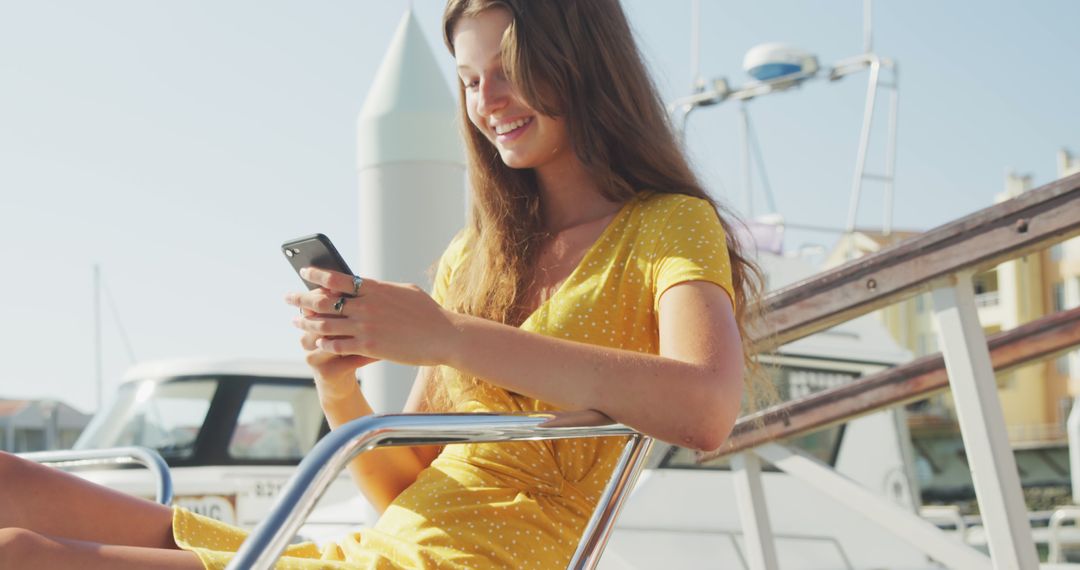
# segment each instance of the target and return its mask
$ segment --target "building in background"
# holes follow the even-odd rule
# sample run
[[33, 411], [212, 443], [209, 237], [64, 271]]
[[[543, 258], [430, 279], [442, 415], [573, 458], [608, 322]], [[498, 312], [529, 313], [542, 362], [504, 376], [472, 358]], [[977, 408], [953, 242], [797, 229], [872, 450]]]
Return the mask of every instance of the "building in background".
[[[1066, 425], [1074, 399], [1080, 395], [1080, 350], [998, 375], [999, 395], [1011, 444], [1016, 452], [1029, 508], [1047, 509], [1066, 500], [1069, 482]], [[980, 322], [987, 336], [1016, 327], [1036, 319], [1080, 305], [1080, 238], [1070, 239], [1042, 251], [1009, 261], [975, 276], [974, 283]], [[908, 407], [908, 422], [915, 452], [923, 469], [919, 480], [925, 502], [962, 503], [971, 493], [970, 473], [965, 462], [951, 394], [946, 393]], [[875, 313], [898, 343], [911, 351], [916, 358], [940, 352], [930, 293], [925, 293], [885, 308]], [[824, 262], [827, 268], [880, 250], [918, 234], [914, 232], [893, 231], [889, 236], [875, 230], [860, 230], [842, 237]], [[997, 204], [1034, 188], [1030, 175], [1006, 174], [1005, 190], [994, 198]], [[1080, 172], [1080, 160], [1063, 149], [1058, 156], [1058, 176], [1063, 177]]]
[[16, 453], [60, 449], [70, 449], [92, 417], [60, 401], [47, 400], [0, 400], [0, 450]]
[[[1080, 238], [1073, 238], [1042, 251], [1004, 263], [974, 277], [980, 321], [987, 335], [1010, 329], [1050, 314], [1080, 305]], [[1010, 439], [1016, 445], [1065, 442], [1064, 426], [1072, 405], [1072, 396], [1080, 394], [1080, 357], [1064, 355], [1055, 359], [1030, 365], [999, 376], [999, 391]], [[918, 357], [939, 352], [936, 327], [932, 316], [930, 295], [925, 293], [876, 312], [896, 340]], [[915, 232], [894, 231], [889, 236], [873, 230], [860, 230], [842, 237], [826, 260], [826, 266], [831, 267], [913, 237]], [[946, 395], [916, 408], [911, 418], [913, 430], [934, 429], [936, 424], [951, 425], [955, 419], [950, 397]], [[995, 197], [996, 204], [1015, 197], [1033, 188], [1031, 176], [1011, 174], [1006, 175], [1005, 191]], [[1080, 172], [1080, 160], [1062, 149], [1058, 156], [1059, 178]]]

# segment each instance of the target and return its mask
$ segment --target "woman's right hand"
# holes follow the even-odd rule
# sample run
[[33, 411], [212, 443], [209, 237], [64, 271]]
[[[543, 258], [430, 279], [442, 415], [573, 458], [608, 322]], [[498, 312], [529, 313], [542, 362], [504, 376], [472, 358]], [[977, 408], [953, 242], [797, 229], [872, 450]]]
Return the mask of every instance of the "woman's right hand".
[[[317, 388], [322, 399], [336, 399], [350, 396], [356, 390], [356, 370], [379, 359], [358, 355], [338, 355], [326, 352], [319, 348], [315, 343], [320, 336], [305, 332], [301, 338], [301, 345], [305, 352], [305, 361], [313, 369]], [[315, 314], [305, 310], [308, 317]]]

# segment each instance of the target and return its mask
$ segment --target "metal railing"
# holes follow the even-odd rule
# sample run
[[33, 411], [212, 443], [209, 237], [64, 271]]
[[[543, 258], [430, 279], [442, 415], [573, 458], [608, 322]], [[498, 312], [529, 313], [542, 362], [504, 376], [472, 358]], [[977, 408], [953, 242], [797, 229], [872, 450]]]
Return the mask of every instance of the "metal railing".
[[1048, 526], [1048, 552], [1047, 561], [1051, 563], [1059, 563], [1064, 562], [1064, 545], [1074, 546], [1078, 542], [1067, 540], [1062, 536], [1062, 530], [1066, 522], [1080, 523], [1080, 507], [1072, 507], [1062, 507], [1052, 513]]
[[1032, 446], [1043, 444], [1065, 442], [1067, 438], [1067, 433], [1064, 425], [1060, 423], [1037, 423], [1033, 424], [1021, 424], [1008, 426], [1008, 437], [1014, 446]]
[[976, 305], [981, 308], [984, 307], [994, 307], [1000, 305], [1000, 295], [999, 291], [991, 291], [977, 294], [975, 298]]
[[[736, 423], [729, 438], [718, 451], [695, 453], [696, 463], [702, 463], [743, 451], [769, 442], [797, 437], [897, 405], [902, 405], [934, 396], [949, 389], [949, 380], [942, 354], [934, 354], [834, 387], [741, 417]], [[987, 343], [994, 371], [1000, 373], [1049, 358], [1080, 343], [1080, 307], [1057, 313], [989, 337]]]
[[549, 440], [588, 437], [629, 437], [620, 458], [589, 522], [569, 566], [575, 569], [590, 569], [596, 566], [612, 530], [617, 515], [643, 467], [653, 440], [594, 411], [544, 414], [408, 414], [366, 416], [345, 424], [324, 437], [306, 456], [281, 492], [272, 510], [247, 538], [229, 565], [229, 569], [261, 570], [271, 568], [339, 472], [358, 454], [380, 447]]
[[169, 467], [159, 453], [146, 447], [123, 447], [87, 450], [64, 450], [23, 453], [17, 454], [21, 458], [63, 469], [78, 469], [111, 465], [141, 465], [148, 469], [156, 479], [155, 501], [164, 505], [171, 505], [173, 497], [173, 485]]
[[779, 346], [935, 288], [952, 285], [951, 277], [962, 271], [982, 272], [1003, 262], [1036, 252], [1080, 233], [1080, 173], [1048, 184], [919, 235], [777, 291], [763, 300], [767, 322], [752, 327], [755, 347], [759, 352], [767, 352]]
[[[992, 337], [989, 346], [978, 320], [973, 283], [974, 274], [1080, 234], [1080, 173], [1059, 180], [776, 292], [765, 299], [765, 320], [750, 327], [757, 349], [769, 350], [931, 289], [942, 353], [836, 388], [778, 406], [739, 421], [722, 450], [697, 455], [698, 463], [734, 453], [733, 467], [749, 565], [753, 570], [777, 569], [777, 558], [761, 480], [760, 458], [881, 524], [950, 568], [1003, 568], [1026, 570], [1039, 564], [997, 393], [994, 370], [1050, 357], [1080, 343], [1080, 309], [1054, 315]], [[949, 387], [953, 390], [960, 426], [991, 553], [990, 558], [956, 542], [925, 520], [859, 487], [821, 463], [773, 442], [929, 395]]]

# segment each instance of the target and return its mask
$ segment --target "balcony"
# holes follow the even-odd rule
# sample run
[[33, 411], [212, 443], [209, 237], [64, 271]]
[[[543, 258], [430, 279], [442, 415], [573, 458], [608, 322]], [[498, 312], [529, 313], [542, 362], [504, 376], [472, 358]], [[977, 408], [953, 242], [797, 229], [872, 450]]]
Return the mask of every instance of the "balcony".
[[999, 305], [1000, 300], [999, 291], [995, 290], [996, 291], [989, 291], [981, 293], [977, 293], [975, 296], [975, 303], [978, 308], [988, 307], [995, 307]]

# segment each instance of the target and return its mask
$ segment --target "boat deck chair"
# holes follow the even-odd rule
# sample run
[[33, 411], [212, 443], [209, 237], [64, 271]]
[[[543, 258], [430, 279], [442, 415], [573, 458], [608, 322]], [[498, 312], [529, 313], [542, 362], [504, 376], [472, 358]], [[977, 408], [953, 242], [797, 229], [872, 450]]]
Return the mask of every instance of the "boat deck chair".
[[80, 469], [112, 465], [140, 465], [148, 469], [156, 480], [155, 501], [166, 506], [171, 505], [173, 500], [173, 484], [168, 465], [157, 451], [145, 447], [132, 446], [101, 449], [45, 451], [37, 452], [15, 454], [21, 458], [62, 469]]
[[[345, 424], [323, 437], [305, 457], [280, 493], [273, 507], [266, 517], [251, 533], [229, 565], [229, 569], [262, 570], [271, 568], [294, 537], [328, 487], [356, 455], [379, 447], [529, 441], [594, 437], [627, 437], [625, 445], [608, 483], [597, 504], [568, 567], [575, 569], [595, 569], [614, 526], [614, 522], [645, 464], [653, 439], [614, 422], [597, 411], [524, 414], [395, 414], [366, 416]], [[167, 465], [157, 453], [146, 448], [130, 447], [98, 450], [44, 452], [21, 454], [25, 458], [63, 468], [78, 468], [107, 464], [143, 464], [158, 477], [157, 501], [168, 506], [172, 500], [172, 484]]]
[[627, 437], [627, 441], [568, 567], [575, 569], [591, 569], [596, 566], [614, 526], [615, 519], [645, 464], [653, 439], [616, 423], [597, 411], [525, 414], [394, 414], [366, 416], [345, 424], [328, 434], [308, 453], [281, 492], [269, 514], [251, 533], [229, 565], [229, 569], [269, 570], [293, 538], [329, 485], [356, 455], [379, 447], [549, 440], [589, 437]]

